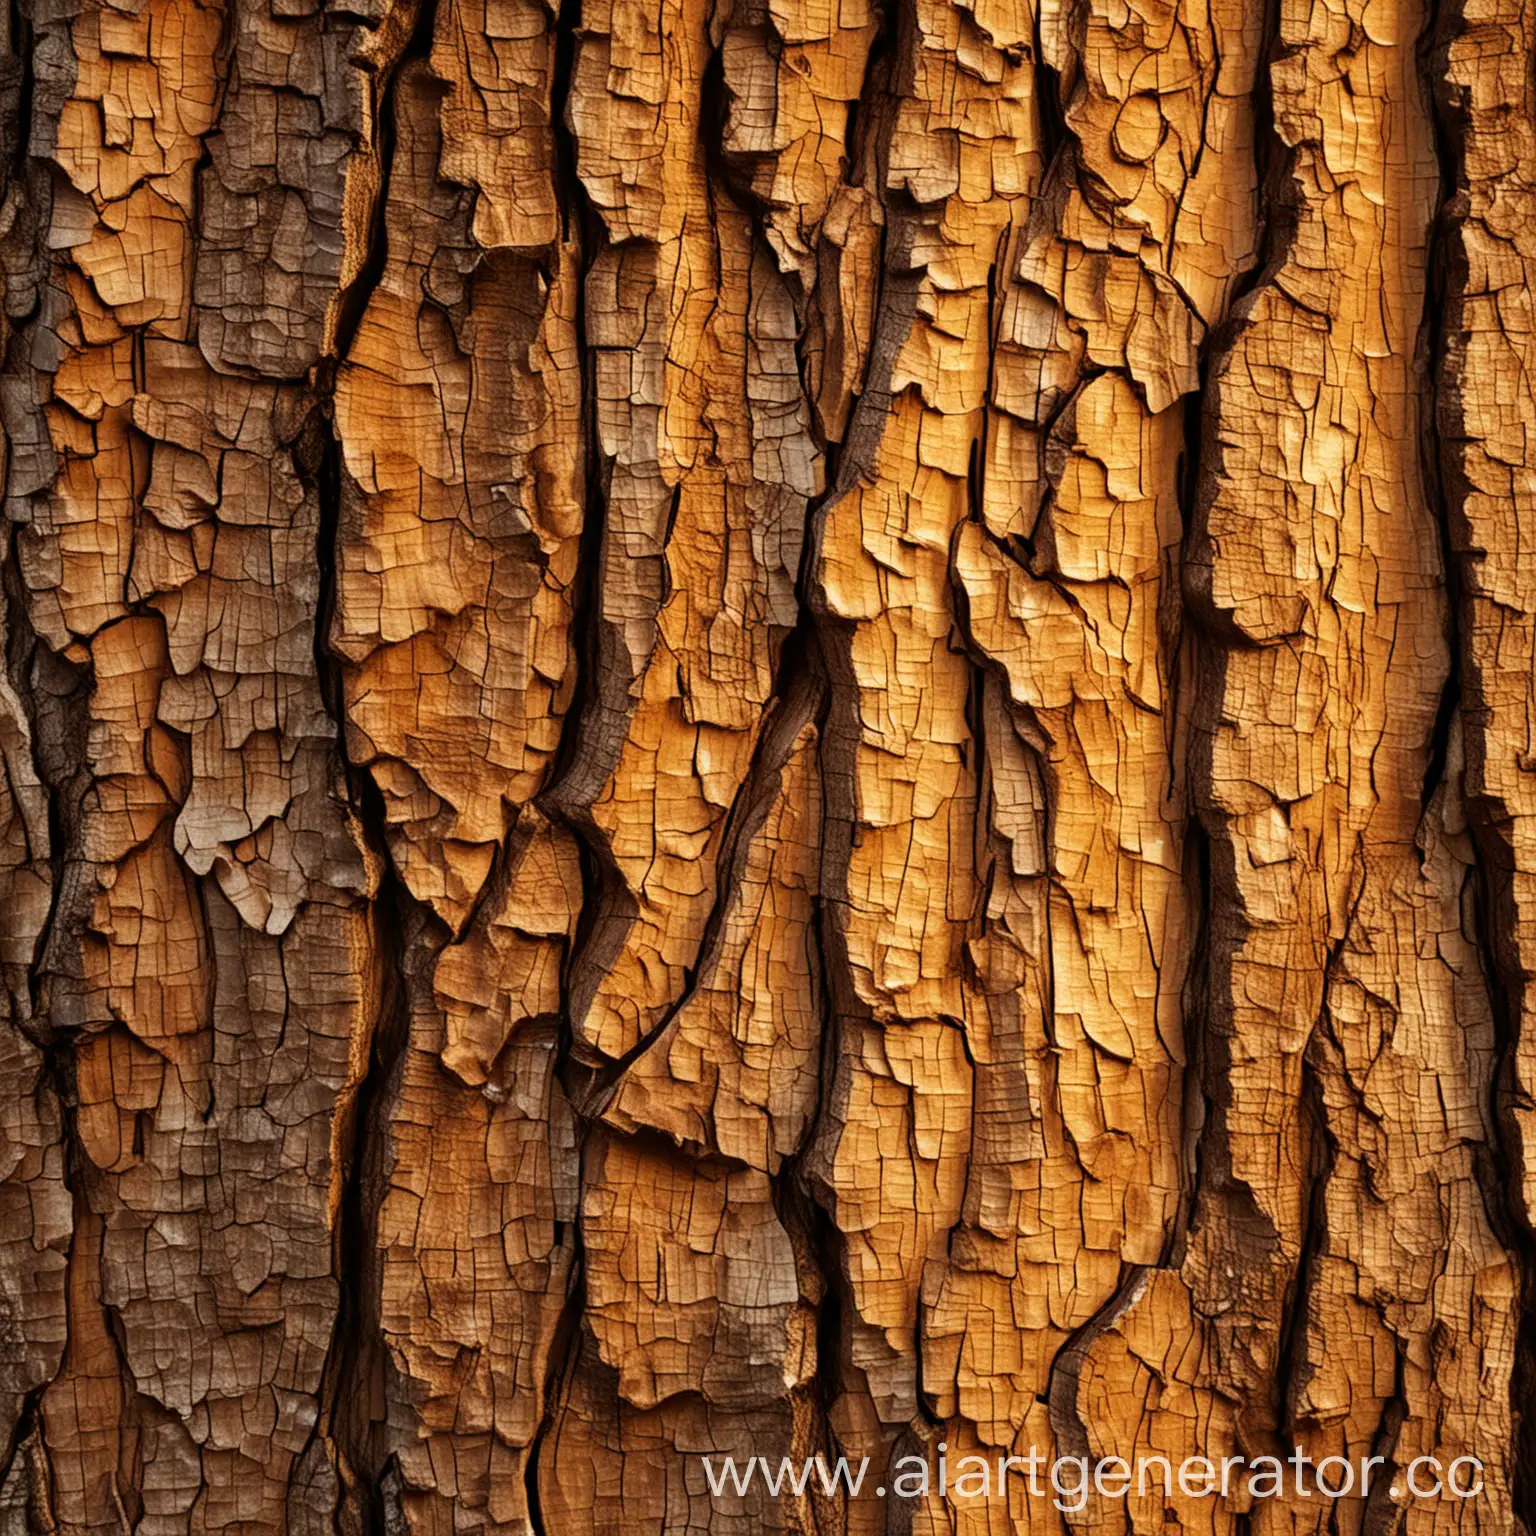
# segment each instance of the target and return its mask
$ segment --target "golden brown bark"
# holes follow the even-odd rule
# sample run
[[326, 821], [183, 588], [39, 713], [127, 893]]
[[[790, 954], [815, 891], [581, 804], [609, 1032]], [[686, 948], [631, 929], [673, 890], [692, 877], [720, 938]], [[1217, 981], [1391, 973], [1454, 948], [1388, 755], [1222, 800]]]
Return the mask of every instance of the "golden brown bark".
[[[0, 1528], [20, 1533], [585, 1533], [1502, 1532], [1536, 1525], [1536, 1], [1070, 0], [13, 0], [0, 70], [5, 672], [0, 683]], [[1312, 1468], [1276, 1495], [1094, 1486], [1076, 1507], [1025, 1471], [961, 1484], [964, 1456], [1112, 1466], [1154, 1456]], [[712, 1487], [703, 1458], [868, 1460], [862, 1486]], [[1409, 1466], [1476, 1458], [1476, 1497], [1405, 1492]], [[1315, 1487], [1330, 1458], [1383, 1469], [1337, 1498]], [[909, 1457], [934, 1469], [925, 1494], [895, 1496]]]

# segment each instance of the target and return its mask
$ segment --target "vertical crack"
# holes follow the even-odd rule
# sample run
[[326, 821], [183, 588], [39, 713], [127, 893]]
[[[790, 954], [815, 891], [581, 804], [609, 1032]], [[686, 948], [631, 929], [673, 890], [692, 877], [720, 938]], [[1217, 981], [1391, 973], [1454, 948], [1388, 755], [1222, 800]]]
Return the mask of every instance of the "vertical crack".
[[388, 1362], [379, 1325], [381, 1265], [376, 1243], [378, 1211], [385, 1191], [389, 1109], [409, 1043], [409, 959], [423, 923], [389, 856], [383, 796], [368, 771], [349, 758], [343, 663], [329, 643], [338, 603], [341, 511], [346, 470], [335, 418], [337, 372], [346, 361], [388, 262], [388, 212], [397, 137], [397, 83], [409, 63], [429, 57], [436, 18], [436, 0], [422, 0], [402, 51], [374, 77], [378, 177], [357, 275], [338, 299], [331, 350], [314, 371], [315, 401], [295, 454], [296, 468], [317, 499], [316, 557], [319, 580], [313, 635], [314, 672], [322, 701], [335, 726], [335, 751], [350, 808], [369, 854], [381, 872], [370, 906], [371, 947], [379, 966], [375, 1012], [363, 1077], [345, 1089], [334, 1110], [339, 1122], [338, 1147], [346, 1162], [333, 1238], [333, 1266], [338, 1288], [337, 1310], [323, 1375], [316, 1433], [329, 1433], [336, 1449], [343, 1504], [333, 1515], [338, 1530], [382, 1536], [389, 1525], [382, 1397]]
[[[579, 1360], [586, 1298], [586, 1265], [580, 1218], [582, 1193], [586, 1184], [587, 1124], [572, 1088], [574, 1035], [570, 1002], [570, 963], [585, 945], [607, 875], [603, 854], [578, 809], [585, 801], [582, 775], [590, 714], [602, 708], [600, 681], [610, 667], [612, 637], [600, 620], [602, 553], [607, 520], [607, 480], [596, 421], [596, 360], [588, 335], [588, 282], [596, 257], [607, 245], [606, 226], [579, 176], [579, 147], [572, 119], [572, 97], [582, 19], [582, 0], [559, 0], [555, 21], [555, 55], [550, 110], [555, 178], [564, 238], [580, 241], [575, 291], [574, 337], [582, 385], [581, 416], [584, 456], [584, 510], [575, 577], [571, 627], [577, 638], [576, 679], [546, 786], [534, 801], [550, 819], [567, 827], [576, 841], [582, 888], [581, 909], [563, 969], [553, 1077], [571, 1101], [576, 1138], [575, 1205], [569, 1231], [556, 1231], [556, 1242], [569, 1235], [573, 1248], [568, 1286], [539, 1386], [542, 1414], [527, 1448], [524, 1481], [530, 1524], [536, 1536], [546, 1531], [540, 1475], [544, 1449], [557, 1427], [561, 1398]], [[598, 729], [605, 740], [613, 728], [609, 722]]]

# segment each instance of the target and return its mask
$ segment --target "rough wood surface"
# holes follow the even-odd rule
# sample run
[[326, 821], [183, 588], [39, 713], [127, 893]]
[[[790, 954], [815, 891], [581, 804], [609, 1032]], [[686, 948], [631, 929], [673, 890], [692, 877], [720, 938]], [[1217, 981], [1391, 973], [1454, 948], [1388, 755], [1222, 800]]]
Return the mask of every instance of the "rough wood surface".
[[[116, 0], [13, 0], [0, 44], [0, 391], [6, 531], [0, 558], [0, 1535], [279, 1536], [995, 1536], [1004, 1532], [1409, 1535], [1536, 1532], [1536, 0], [120, 0]], [[1102, 1469], [1155, 1456], [1311, 1468], [1279, 1493], [1036, 1488], [1032, 1454]], [[711, 1487], [703, 1457], [869, 1459], [863, 1486]], [[1405, 1494], [1404, 1473], [1420, 1458], [1477, 1458], [1477, 1496]], [[1331, 1457], [1384, 1469], [1336, 1498], [1316, 1486]], [[956, 1478], [965, 1457], [1020, 1459], [983, 1491]], [[934, 1469], [926, 1493], [895, 1496], [908, 1457]]]

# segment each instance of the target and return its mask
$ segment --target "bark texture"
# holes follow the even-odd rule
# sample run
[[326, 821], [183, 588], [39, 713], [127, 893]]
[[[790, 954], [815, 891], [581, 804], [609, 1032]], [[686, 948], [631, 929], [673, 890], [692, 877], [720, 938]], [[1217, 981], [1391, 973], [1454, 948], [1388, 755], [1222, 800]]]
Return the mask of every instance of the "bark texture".
[[[0, 412], [5, 438], [0, 749], [0, 1536], [586, 1536], [1513, 1533], [1536, 1523], [1536, 0], [544, 0], [12, 0], [0, 51]], [[1065, 1513], [1015, 1478], [989, 1496], [876, 1497], [899, 1457], [1380, 1457], [1369, 1496], [1094, 1496]], [[861, 1495], [709, 1491], [701, 1455], [871, 1458]], [[1479, 1458], [1479, 1497], [1393, 1501], [1391, 1475], [1420, 1456]]]

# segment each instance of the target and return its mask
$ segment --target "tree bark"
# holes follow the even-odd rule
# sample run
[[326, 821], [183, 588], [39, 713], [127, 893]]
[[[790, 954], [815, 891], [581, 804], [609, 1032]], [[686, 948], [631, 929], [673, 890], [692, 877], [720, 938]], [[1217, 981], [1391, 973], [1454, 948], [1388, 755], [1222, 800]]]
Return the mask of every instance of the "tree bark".
[[[145, 0], [13, 0], [0, 68], [5, 667], [0, 696], [0, 1534], [574, 1536], [1438, 1533], [1536, 1530], [1536, 393], [1536, 0], [1064, 0]], [[1343, 1496], [1095, 1489], [1074, 1509], [1023, 1474], [940, 1489], [938, 1465], [1042, 1457], [1346, 1461], [1384, 1469]], [[702, 1457], [869, 1459], [863, 1488], [711, 1491]], [[1478, 1460], [1477, 1496], [1407, 1497], [1402, 1475], [1419, 1458]], [[927, 1496], [880, 1495], [911, 1456], [935, 1468]]]

